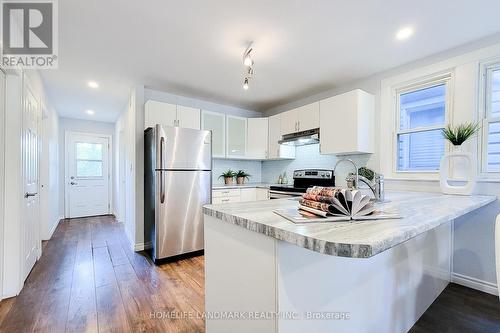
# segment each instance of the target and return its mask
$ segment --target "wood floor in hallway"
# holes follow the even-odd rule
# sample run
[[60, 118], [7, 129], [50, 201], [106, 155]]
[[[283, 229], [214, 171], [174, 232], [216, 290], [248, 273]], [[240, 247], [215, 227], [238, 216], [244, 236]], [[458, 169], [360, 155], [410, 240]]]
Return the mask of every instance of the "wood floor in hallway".
[[158, 266], [153, 265], [149, 259], [142, 254], [133, 252], [125, 235], [122, 224], [116, 222], [112, 216], [62, 220], [51, 239], [47, 242], [42, 256], [30, 274], [21, 293], [18, 297], [2, 301], [0, 307], [1, 332], [200, 332], [204, 332], [204, 320], [198, 315], [204, 311], [204, 264], [203, 257], [196, 257]]

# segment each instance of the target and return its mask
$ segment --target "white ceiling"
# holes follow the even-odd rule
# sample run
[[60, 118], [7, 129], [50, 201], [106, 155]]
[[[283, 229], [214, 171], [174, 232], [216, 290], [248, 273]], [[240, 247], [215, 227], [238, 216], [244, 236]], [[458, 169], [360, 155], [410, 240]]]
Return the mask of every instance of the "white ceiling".
[[[182, 1], [160, 0], [139, 1], [125, 0], [59, 0], [59, 69], [41, 71], [52, 104], [62, 116], [107, 121], [114, 121], [127, 103], [129, 88], [135, 83], [177, 94], [260, 111], [316, 93], [495, 33], [500, 32], [500, 2], [496, 0], [421, 0], [417, 1], [397, 0], [344, 1], [338, 0], [253, 0]], [[255, 77], [247, 92], [242, 89], [243, 74], [242, 55], [249, 41], [254, 41]], [[395, 35], [398, 29], [408, 25], [415, 27], [415, 35], [405, 42], [397, 41]], [[98, 81], [101, 87], [95, 91], [86, 86], [88, 80]], [[93, 117], [84, 113], [85, 108], [97, 111]]]

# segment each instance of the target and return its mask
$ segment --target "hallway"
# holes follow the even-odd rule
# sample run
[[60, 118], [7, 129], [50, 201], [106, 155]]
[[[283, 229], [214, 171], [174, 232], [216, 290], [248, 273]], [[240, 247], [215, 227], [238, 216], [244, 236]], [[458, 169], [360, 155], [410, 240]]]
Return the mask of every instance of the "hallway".
[[203, 318], [168, 318], [171, 313], [178, 317], [184, 311], [195, 315], [204, 311], [204, 269], [203, 257], [192, 258], [158, 267], [153, 265], [147, 257], [132, 251], [121, 224], [116, 222], [111, 216], [80, 219], [62, 220], [51, 239], [46, 244], [41, 257], [30, 274], [20, 295], [14, 299], [5, 300], [0, 303], [0, 332], [107, 332], [111, 331], [118, 332], [202, 332], [204, 325]]

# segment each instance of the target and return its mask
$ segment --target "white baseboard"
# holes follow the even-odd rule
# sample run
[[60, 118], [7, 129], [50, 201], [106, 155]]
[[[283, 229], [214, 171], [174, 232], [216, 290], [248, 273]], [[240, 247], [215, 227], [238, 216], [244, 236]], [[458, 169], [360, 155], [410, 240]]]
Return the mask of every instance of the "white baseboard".
[[45, 240], [50, 240], [52, 238], [53, 234], [55, 231], [61, 220], [65, 218], [63, 216], [59, 216], [57, 220], [58, 221], [55, 221], [52, 227], [49, 231], [48, 238]]
[[452, 273], [451, 282], [452, 282], [477, 290], [488, 293], [494, 295], [499, 296], [497, 286], [496, 284], [460, 274], [456, 273]]

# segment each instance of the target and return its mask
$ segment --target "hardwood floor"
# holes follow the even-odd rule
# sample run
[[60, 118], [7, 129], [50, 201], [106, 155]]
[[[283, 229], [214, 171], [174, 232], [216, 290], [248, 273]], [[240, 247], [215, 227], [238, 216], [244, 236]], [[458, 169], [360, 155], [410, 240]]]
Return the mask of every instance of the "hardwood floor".
[[[60, 223], [51, 240], [46, 243], [42, 256], [28, 278], [22, 291], [18, 297], [0, 302], [0, 332], [7, 332], [204, 332], [204, 320], [197, 315], [204, 311], [204, 266], [203, 257], [197, 257], [155, 267], [148, 258], [131, 250], [121, 224], [115, 222], [112, 217], [96, 217], [92, 218], [65, 220]], [[179, 318], [184, 313], [188, 313], [195, 318]]]
[[452, 283], [447, 286], [447, 287], [434, 303], [427, 310], [410, 331], [412, 333], [500, 333], [500, 303], [498, 297]]
[[[147, 257], [131, 250], [122, 226], [111, 217], [62, 220], [52, 239], [44, 244], [43, 254], [26, 281], [24, 289], [18, 297], [0, 301], [0, 332], [190, 332], [204, 332], [204, 320], [199, 316], [204, 310], [204, 257], [197, 257], [159, 266], [154, 266]], [[409, 332], [416, 333], [500, 332], [500, 303], [496, 297], [451, 283]]]

